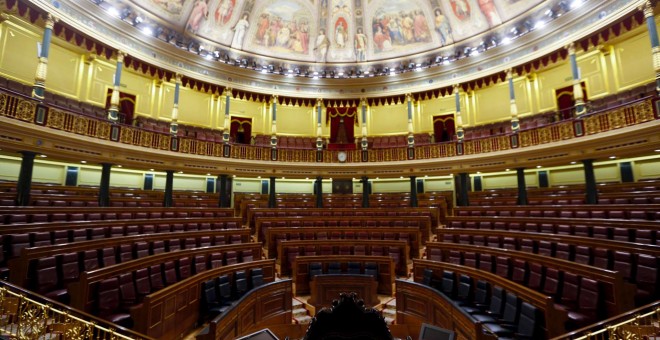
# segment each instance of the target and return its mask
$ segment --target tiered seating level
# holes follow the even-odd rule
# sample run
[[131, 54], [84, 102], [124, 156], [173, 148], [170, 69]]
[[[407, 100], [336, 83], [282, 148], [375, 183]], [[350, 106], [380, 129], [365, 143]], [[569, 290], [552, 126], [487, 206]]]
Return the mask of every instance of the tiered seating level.
[[[598, 204], [656, 204], [660, 203], [660, 182], [656, 181], [644, 181], [632, 183], [605, 183], [598, 186], [599, 197]], [[528, 204], [533, 205], [544, 205], [559, 204], [563, 205], [572, 204], [585, 204], [585, 189], [583, 185], [545, 188], [527, 188]], [[513, 205], [517, 204], [517, 189], [500, 189], [496, 190], [491, 190], [470, 192], [469, 195], [470, 204], [476, 206], [509, 205]]]
[[[660, 248], [657, 244], [659, 224], [658, 185], [654, 182], [599, 185], [601, 205], [576, 204], [570, 196], [584, 197], [584, 189], [580, 187], [529, 190], [529, 200], [539, 204], [547, 204], [550, 199], [554, 205], [508, 206], [510, 200], [515, 200], [518, 191], [506, 189], [471, 194], [470, 202], [488, 202], [489, 206], [457, 207], [445, 226], [437, 229], [437, 242], [428, 242], [426, 250], [428, 260], [413, 260], [414, 279], [423, 286], [397, 281], [398, 322], [408, 322], [410, 328], [414, 323], [429, 322], [454, 330], [468, 338], [488, 338], [492, 333], [509, 336], [511, 331], [523, 331], [531, 325], [544, 328], [546, 336], [554, 336], [627, 311], [635, 307], [658, 300], [660, 296], [657, 286], [660, 276]], [[512, 317], [509, 329], [486, 316], [486, 309], [499, 307], [500, 318]], [[489, 294], [519, 302], [512, 307], [487, 302]], [[416, 295], [425, 291], [424, 285], [433, 287], [440, 299], [420, 300]]]
[[578, 218], [599, 218], [622, 219], [653, 220], [660, 220], [660, 204], [632, 205], [624, 205], [610, 204], [608, 205], [559, 205], [513, 206], [480, 206], [458, 207], [454, 209], [454, 216], [492, 216], [545, 217]]
[[[418, 196], [418, 206], [422, 208], [436, 209], [438, 212], [432, 212], [433, 216], [442, 222], [447, 214], [448, 206], [452, 206], [447, 203], [452, 201], [451, 193], [442, 193], [438, 194], [422, 194]], [[268, 196], [259, 194], [236, 194], [235, 204], [234, 207], [246, 223], [251, 220], [248, 215], [250, 210], [257, 208], [268, 208]], [[331, 194], [324, 194], [323, 208], [332, 208], [333, 211], [349, 211], [353, 209], [362, 207], [362, 196], [359, 194], [345, 194], [341, 195]], [[403, 208], [410, 207], [410, 197], [405, 193], [389, 193], [387, 194], [374, 194], [370, 195], [370, 207], [374, 209], [380, 208], [384, 209]], [[312, 195], [298, 194], [277, 195], [277, 208], [305, 208], [305, 210], [316, 207], [316, 197]], [[327, 214], [328, 209], [323, 210], [318, 210]], [[349, 210], [340, 210], [343, 208]]]

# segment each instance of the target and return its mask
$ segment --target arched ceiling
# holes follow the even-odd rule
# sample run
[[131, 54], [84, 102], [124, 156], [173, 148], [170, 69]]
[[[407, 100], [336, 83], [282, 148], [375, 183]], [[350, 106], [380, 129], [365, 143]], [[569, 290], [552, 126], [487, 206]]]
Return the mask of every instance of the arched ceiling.
[[489, 76], [548, 54], [614, 22], [634, 10], [642, 0], [293, 0], [34, 0], [41, 7], [50, 10], [68, 25], [140, 60], [206, 82], [259, 93], [273, 93], [294, 97], [316, 98], [377, 97], [436, 89]]
[[[290, 61], [332, 63], [345, 63], [384, 60], [403, 57], [430, 51], [467, 40], [474, 36], [499, 27], [504, 23], [516, 21], [519, 16], [532, 15], [535, 7], [543, 3], [546, 10], [565, 11], [571, 7], [570, 2], [555, 6], [554, 1], [532, 0], [105, 0], [104, 6], [111, 6], [130, 20], [139, 21], [140, 26], [145, 27], [158, 25], [172, 30], [179, 35], [197, 38], [205, 50], [214, 50], [214, 45], [227, 47], [255, 55]], [[547, 13], [547, 20], [552, 20], [552, 13]]]

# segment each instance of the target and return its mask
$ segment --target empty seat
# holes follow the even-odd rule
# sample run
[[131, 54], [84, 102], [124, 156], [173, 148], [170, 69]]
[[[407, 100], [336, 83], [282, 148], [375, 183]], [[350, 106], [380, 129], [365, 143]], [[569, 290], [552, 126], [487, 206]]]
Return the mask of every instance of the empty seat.
[[122, 311], [120, 308], [120, 299], [118, 277], [111, 278], [101, 281], [98, 286], [97, 297], [97, 306], [98, 316], [108, 321], [127, 328], [133, 328], [133, 321], [127, 311]]

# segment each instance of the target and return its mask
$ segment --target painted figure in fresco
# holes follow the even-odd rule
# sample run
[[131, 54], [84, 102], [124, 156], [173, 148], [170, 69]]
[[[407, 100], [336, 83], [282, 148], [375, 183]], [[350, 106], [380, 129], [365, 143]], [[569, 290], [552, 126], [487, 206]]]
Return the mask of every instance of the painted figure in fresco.
[[450, 3], [453, 11], [455, 15], [458, 19], [463, 21], [469, 19], [471, 14], [471, 11], [469, 3], [468, 4], [466, 0], [450, 0]]
[[277, 34], [276, 41], [276, 45], [286, 47], [290, 38], [291, 30], [288, 25], [284, 24], [280, 29]]
[[430, 31], [425, 17], [422, 11], [418, 9], [415, 14], [413, 21], [413, 31], [416, 42], [428, 41], [430, 37]]
[[267, 36], [270, 24], [269, 15], [269, 14], [265, 13], [263, 13], [260, 18], [258, 23], [258, 27], [256, 35], [256, 42], [260, 44], [268, 46], [268, 34]]
[[448, 23], [447, 19], [442, 12], [441, 9], [435, 9], [435, 18], [434, 22], [435, 24], [435, 29], [440, 36], [441, 41], [442, 45], [446, 45], [450, 43], [451, 35], [451, 29]]
[[502, 21], [495, 7], [493, 0], [478, 0], [479, 7], [486, 17], [488, 22], [491, 27], [498, 25], [502, 23]]
[[232, 40], [231, 47], [237, 49], [242, 49], [244, 37], [249, 26], [248, 18], [248, 14], [244, 13], [241, 18], [236, 24], [233, 28], [234, 31], [234, 35]]
[[404, 39], [406, 43], [409, 43], [414, 42], [414, 21], [409, 14], [406, 14], [402, 13], [401, 16], [401, 27]]
[[180, 14], [183, 7], [184, 0], [152, 0], [153, 3], [167, 11], [173, 14]]
[[330, 45], [330, 42], [325, 33], [325, 29], [320, 29], [316, 41], [316, 48], [315, 46], [314, 50], [316, 53], [316, 57], [317, 61], [321, 62], [325, 62], [328, 49]]
[[219, 26], [225, 25], [230, 20], [235, 4], [235, 0], [221, 0], [220, 4], [216, 10], [214, 16], [216, 24]]
[[188, 21], [186, 27], [190, 32], [195, 33], [199, 30], [202, 19], [207, 19], [209, 14], [207, 0], [197, 0], [194, 6]]
[[298, 29], [296, 33], [297, 38], [300, 42], [301, 43], [302, 51], [303, 54], [307, 54], [309, 51], [309, 25], [307, 21], [305, 20], [301, 20], [300, 24], [298, 25]]
[[347, 23], [343, 17], [337, 20], [335, 27], [335, 41], [337, 44], [339, 48], [344, 48], [346, 44], [347, 32]]
[[374, 42], [376, 45], [378, 51], [388, 51], [392, 49], [392, 46], [389, 35], [384, 34], [381, 26], [380, 25], [376, 25], [376, 31], [374, 35]]
[[269, 38], [268, 44], [264, 44], [267, 46], [274, 46], [275, 44], [277, 35], [280, 30], [282, 26], [282, 21], [281, 17], [277, 17], [276, 19], [271, 21], [270, 25], [270, 29], [268, 33], [268, 40]]
[[399, 23], [400, 22], [400, 18], [396, 18], [388, 21], [388, 29], [390, 37], [390, 40], [394, 43], [401, 44], [399, 45], [404, 44], [404, 40], [403, 37]]
[[363, 33], [363, 29], [361, 27], [357, 29], [357, 33], [355, 35], [354, 42], [354, 46], [356, 57], [356, 61], [360, 62], [361, 61], [365, 61], [366, 59], [366, 54], [367, 36]]

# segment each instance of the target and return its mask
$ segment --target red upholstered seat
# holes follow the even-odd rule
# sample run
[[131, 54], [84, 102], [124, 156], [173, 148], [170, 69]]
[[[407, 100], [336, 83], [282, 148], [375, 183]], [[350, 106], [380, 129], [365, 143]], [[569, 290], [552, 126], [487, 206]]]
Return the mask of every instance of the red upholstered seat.
[[133, 326], [133, 322], [129, 314], [121, 310], [120, 301], [119, 284], [118, 277], [107, 279], [100, 282], [98, 287], [97, 296], [98, 305], [97, 306], [98, 316], [104, 319], [121, 326], [130, 328]]
[[153, 292], [157, 291], [165, 287], [165, 284], [164, 284], [162, 272], [161, 265], [154, 265], [149, 267], [149, 281]]
[[204, 255], [196, 255], [193, 259], [194, 265], [193, 263], [195, 274], [198, 274], [207, 270], [206, 256]]
[[178, 273], [178, 278], [181, 280], [188, 278], [191, 274], [191, 267], [190, 258], [186, 257], [178, 260], [177, 259], [177, 264], [176, 268]]

